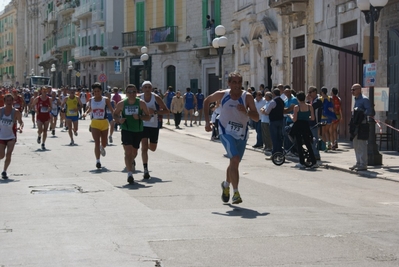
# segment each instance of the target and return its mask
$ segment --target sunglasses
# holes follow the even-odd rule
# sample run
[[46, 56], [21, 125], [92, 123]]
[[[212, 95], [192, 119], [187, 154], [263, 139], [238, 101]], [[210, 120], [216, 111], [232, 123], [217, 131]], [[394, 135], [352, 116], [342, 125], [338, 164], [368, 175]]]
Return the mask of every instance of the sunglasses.
[[353, 88], [355, 89], [351, 89], [351, 91], [354, 91], [361, 88]]

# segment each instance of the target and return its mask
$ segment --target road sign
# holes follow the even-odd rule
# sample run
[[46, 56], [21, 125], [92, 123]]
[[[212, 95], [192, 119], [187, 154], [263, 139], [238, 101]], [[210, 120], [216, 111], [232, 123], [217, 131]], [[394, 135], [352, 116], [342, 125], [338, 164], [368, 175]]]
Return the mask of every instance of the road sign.
[[81, 76], [80, 72], [76, 72], [76, 77], [80, 77]]
[[102, 83], [106, 82], [107, 80], [107, 76], [103, 73], [98, 76], [98, 80]]
[[364, 64], [363, 68], [364, 80], [364, 86], [366, 87], [375, 86], [376, 78], [376, 63], [370, 63], [368, 64]]

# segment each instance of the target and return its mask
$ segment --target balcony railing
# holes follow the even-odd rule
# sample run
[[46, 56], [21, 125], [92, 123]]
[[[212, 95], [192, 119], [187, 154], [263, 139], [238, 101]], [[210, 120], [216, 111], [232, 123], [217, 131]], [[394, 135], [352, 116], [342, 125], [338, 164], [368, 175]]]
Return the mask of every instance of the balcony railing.
[[163, 27], [155, 28], [150, 29], [150, 43], [156, 43], [173, 42], [177, 42], [177, 31], [178, 27], [176, 26], [167, 26]]
[[42, 62], [45, 61], [49, 60], [52, 56], [52, 51], [51, 49], [49, 50], [41, 56], [41, 60]]
[[85, 17], [90, 16], [92, 11], [92, 5], [90, 2], [83, 5], [79, 5], [81, 6], [75, 8], [75, 16], [77, 19], [81, 19]]
[[57, 45], [59, 48], [64, 47], [69, 47], [73, 46], [72, 47], [76, 46], [75, 38], [71, 36], [68, 36], [60, 38], [57, 40]]
[[113, 58], [122, 57], [123, 55], [123, 51], [119, 50], [116, 50], [111, 47], [105, 47], [104, 49], [100, 50], [94, 50], [90, 51], [92, 58], [108, 58], [112, 57]]
[[306, 3], [310, 1], [308, 0], [269, 0], [269, 6], [272, 8], [276, 8], [285, 6], [290, 4], [297, 3]]
[[57, 18], [56, 13], [55, 11], [51, 11], [48, 15], [48, 23], [53, 23], [57, 22]]
[[74, 58], [76, 59], [80, 59], [84, 57], [88, 57], [91, 56], [91, 51], [89, 50], [89, 46], [84, 46], [80, 47], [76, 47], [74, 50]]
[[76, 7], [75, 3], [73, 2], [67, 2], [63, 4], [58, 7], [58, 13], [61, 15], [65, 15], [73, 12], [75, 7]]
[[132, 32], [122, 33], [122, 46], [125, 47], [140, 46], [144, 46], [146, 43], [146, 38], [147, 32], [145, 31], [136, 31]]
[[105, 24], [104, 11], [102, 10], [97, 10], [92, 12], [92, 23], [93, 23], [101, 25]]

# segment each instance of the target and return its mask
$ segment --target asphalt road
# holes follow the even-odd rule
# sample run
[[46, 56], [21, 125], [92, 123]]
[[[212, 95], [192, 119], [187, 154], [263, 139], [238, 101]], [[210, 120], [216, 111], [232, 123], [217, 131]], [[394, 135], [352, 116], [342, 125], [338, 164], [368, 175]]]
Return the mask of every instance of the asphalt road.
[[222, 144], [165, 129], [161, 130], [158, 151], [149, 153], [150, 180], [143, 182], [141, 156], [137, 159], [136, 185], [127, 185], [119, 131], [114, 134], [114, 144], [106, 148], [107, 154], [102, 160], [103, 169], [99, 171], [95, 169], [94, 147], [88, 127], [90, 121], [80, 121], [79, 137], [75, 137], [76, 146], [71, 147], [66, 133], [57, 128], [56, 137], [50, 137], [46, 143], [47, 151], [42, 151], [36, 141], [35, 129], [31, 129], [31, 125], [26, 118], [26, 130], [18, 138], [9, 172], [10, 181], [0, 181], [0, 266], [52, 266], [156, 266], [157, 261], [163, 266], [175, 267], [200, 266], [399, 266], [399, 259], [399, 196], [398, 183], [377, 179], [368, 179], [337, 171], [324, 169], [300, 170], [293, 168], [294, 164], [287, 163], [276, 167], [260, 153], [247, 150], [240, 168], [240, 192], [244, 202], [238, 205], [222, 204], [220, 184], [224, 178], [227, 163]]

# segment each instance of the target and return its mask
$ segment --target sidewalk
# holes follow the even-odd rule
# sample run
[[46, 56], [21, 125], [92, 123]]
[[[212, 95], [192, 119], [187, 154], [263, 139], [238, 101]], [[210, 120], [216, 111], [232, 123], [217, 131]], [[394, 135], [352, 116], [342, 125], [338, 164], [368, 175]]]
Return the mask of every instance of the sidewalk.
[[[369, 178], [376, 178], [389, 180], [399, 182], [399, 152], [395, 151], [380, 151], [383, 157], [383, 166], [368, 166], [368, 171], [358, 171], [360, 172], [351, 171], [349, 168], [355, 164], [355, 155], [352, 147], [352, 143], [348, 141], [344, 141], [339, 143], [339, 147], [337, 150], [329, 152], [321, 152], [321, 160], [320, 164], [322, 168], [338, 170]], [[211, 133], [205, 131], [203, 120], [201, 126], [194, 124], [192, 128], [188, 125], [188, 127], [184, 126], [184, 120], [181, 121], [180, 130], [175, 128], [173, 119], [170, 120], [170, 125], [166, 124], [167, 120], [163, 119], [163, 128], [169, 130], [199, 138], [208, 139], [210, 141]], [[256, 131], [250, 129], [249, 139], [247, 145], [247, 149], [261, 153], [264, 152], [260, 149], [255, 149], [251, 147], [256, 143]], [[298, 157], [291, 157], [287, 156], [286, 159], [294, 162], [298, 162]], [[268, 164], [273, 164], [270, 160]]]

